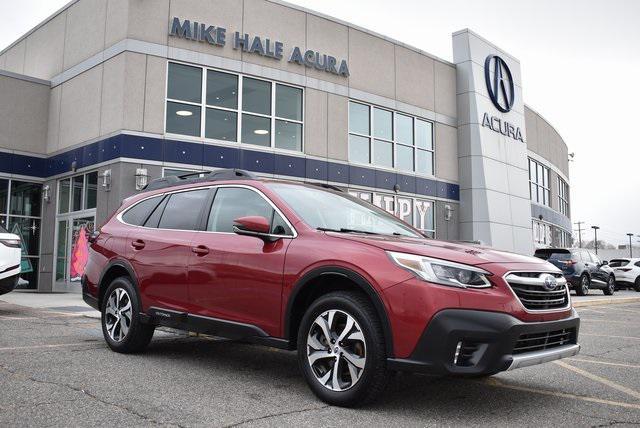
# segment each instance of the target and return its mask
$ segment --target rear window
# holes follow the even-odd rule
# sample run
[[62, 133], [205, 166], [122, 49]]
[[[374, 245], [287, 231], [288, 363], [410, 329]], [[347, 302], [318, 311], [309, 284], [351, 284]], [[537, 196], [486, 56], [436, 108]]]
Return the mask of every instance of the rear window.
[[571, 260], [571, 253], [566, 250], [536, 250], [535, 257], [545, 260], [549, 260], [566, 261]]
[[629, 264], [629, 260], [619, 259], [614, 259], [609, 262], [609, 266], [612, 267], [621, 267], [625, 266]]
[[162, 197], [162, 195], [154, 197], [142, 201], [138, 203], [131, 208], [126, 211], [122, 216], [122, 220], [126, 223], [132, 225], [139, 226], [143, 225], [145, 221], [154, 208], [158, 205]]

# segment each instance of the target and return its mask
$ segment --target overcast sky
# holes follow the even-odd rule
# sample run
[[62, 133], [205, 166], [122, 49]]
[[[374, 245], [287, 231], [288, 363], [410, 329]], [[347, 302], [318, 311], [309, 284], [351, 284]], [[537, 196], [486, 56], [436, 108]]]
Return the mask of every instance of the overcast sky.
[[[392, 0], [293, 0], [298, 4], [375, 31], [419, 48], [447, 60], [452, 60], [451, 33], [464, 28], [470, 28], [521, 60], [525, 103], [543, 115], [559, 131], [576, 160], [569, 165], [572, 196], [572, 221], [585, 221], [587, 226], [600, 225], [599, 237], [614, 243], [625, 243], [627, 231], [640, 235], [640, 138], [638, 134], [640, 91], [640, 1], [630, 0]], [[22, 0], [18, 2], [1, 0], [0, 15], [4, 19], [0, 31], [0, 50], [66, 3], [68, 0]], [[582, 237], [593, 238], [591, 230]]]

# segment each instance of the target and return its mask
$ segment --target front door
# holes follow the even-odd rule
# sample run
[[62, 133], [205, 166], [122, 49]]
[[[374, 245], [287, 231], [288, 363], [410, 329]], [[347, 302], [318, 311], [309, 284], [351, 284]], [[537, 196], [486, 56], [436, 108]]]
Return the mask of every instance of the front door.
[[95, 225], [95, 215], [80, 214], [76, 215], [61, 216], [57, 219], [56, 232], [56, 239], [55, 270], [56, 280], [54, 286], [54, 291], [59, 292], [64, 292], [68, 291], [77, 292], [81, 291], [80, 281], [87, 261], [89, 244], [87, 239], [87, 235], [93, 232]]
[[[278, 334], [280, 323], [280, 310], [285, 256], [292, 237], [292, 229], [269, 201], [258, 192], [247, 187], [222, 186], [217, 189], [212, 207], [206, 222], [206, 231], [196, 233], [193, 245], [198, 252], [191, 253], [189, 267], [189, 288], [191, 307], [199, 315], [256, 325], [272, 335]], [[232, 229], [234, 219], [246, 216], [263, 216], [272, 222], [271, 233], [287, 237], [269, 243], [257, 237], [236, 235]]]

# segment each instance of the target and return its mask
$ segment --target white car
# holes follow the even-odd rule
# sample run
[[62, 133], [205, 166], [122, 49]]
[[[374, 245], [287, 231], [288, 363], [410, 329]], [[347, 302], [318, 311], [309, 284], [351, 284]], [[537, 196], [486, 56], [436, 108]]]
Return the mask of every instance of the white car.
[[610, 260], [609, 265], [613, 270], [616, 282], [618, 286], [629, 287], [633, 287], [636, 291], [640, 292], [640, 258], [619, 258]]
[[0, 225], [0, 295], [5, 294], [13, 290], [17, 284], [20, 276], [21, 268], [21, 243], [20, 239], [17, 235], [9, 233]]

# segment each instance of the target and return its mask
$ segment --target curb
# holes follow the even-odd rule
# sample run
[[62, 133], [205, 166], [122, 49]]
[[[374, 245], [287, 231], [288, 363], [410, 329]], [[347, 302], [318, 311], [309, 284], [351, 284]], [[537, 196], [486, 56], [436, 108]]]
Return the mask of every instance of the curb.
[[640, 297], [627, 297], [623, 298], [606, 298], [590, 300], [578, 301], [572, 300], [573, 307], [577, 308], [584, 307], [592, 306], [611, 305], [618, 304], [635, 303], [640, 302]]

